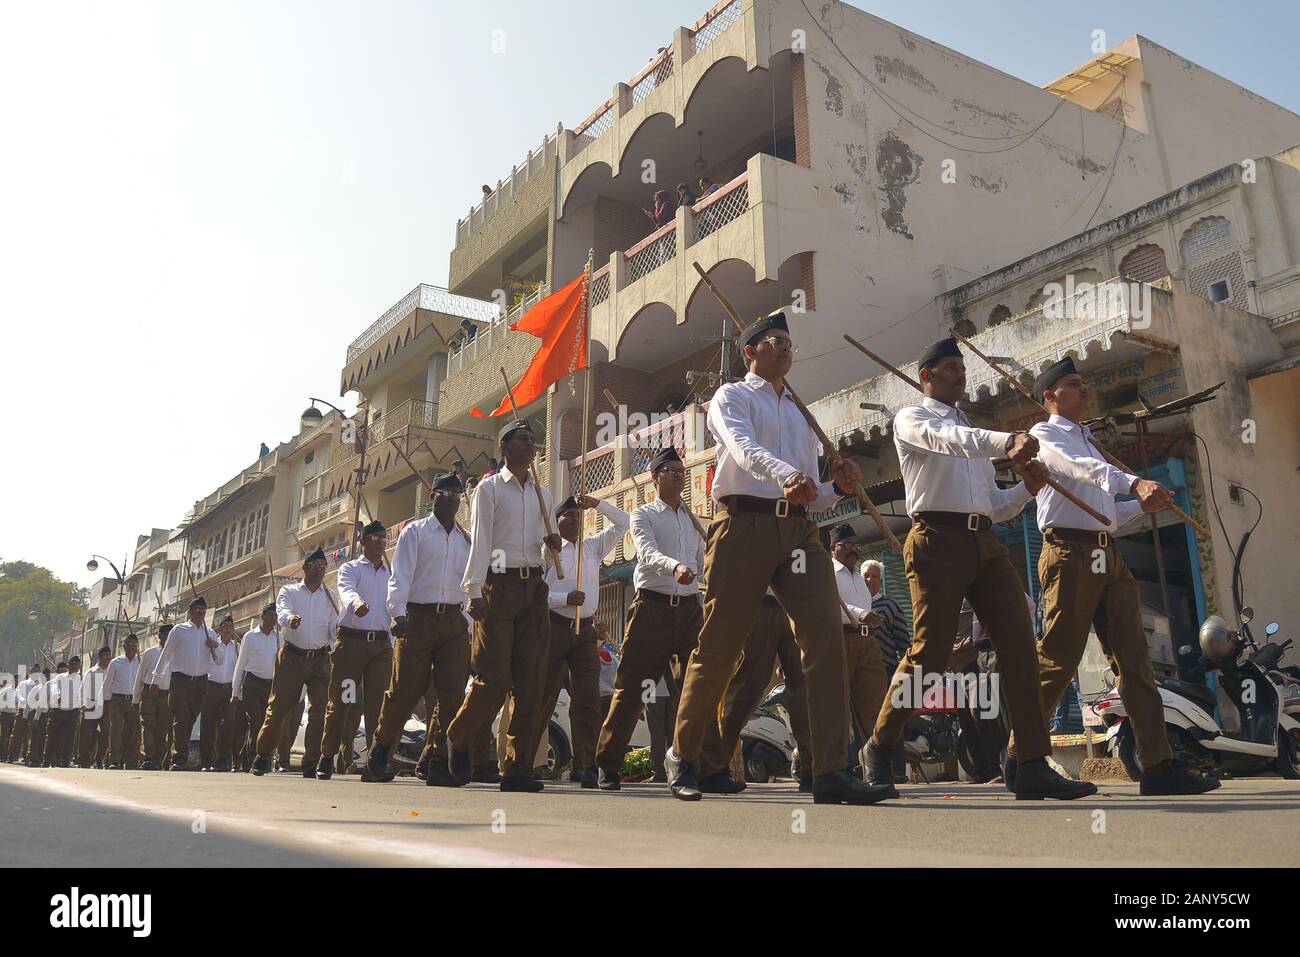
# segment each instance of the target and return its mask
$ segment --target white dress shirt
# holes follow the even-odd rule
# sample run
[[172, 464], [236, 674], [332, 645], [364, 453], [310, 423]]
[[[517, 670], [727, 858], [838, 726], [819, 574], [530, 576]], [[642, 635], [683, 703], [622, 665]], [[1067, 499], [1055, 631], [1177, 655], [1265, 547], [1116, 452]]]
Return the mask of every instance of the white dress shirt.
[[[594, 615], [598, 604], [600, 569], [603, 557], [614, 548], [626, 532], [629, 524], [629, 514], [609, 503], [601, 501], [596, 510], [606, 517], [610, 524], [604, 531], [583, 540], [583, 584], [584, 602], [581, 608], [581, 617], [585, 619]], [[567, 604], [567, 596], [576, 586], [577, 544], [565, 540], [560, 553], [561, 565], [564, 572], [564, 580], [558, 580], [554, 567], [548, 564], [545, 579], [549, 589], [548, 603], [552, 611], [566, 618], [574, 618], [578, 609]]]
[[228, 643], [220, 640], [215, 651], [217, 661], [212, 661], [209, 655], [209, 664], [208, 677], [210, 681], [219, 684], [228, 684], [232, 682], [235, 667], [240, 646], [233, 640]]
[[210, 639], [214, 641], [218, 640], [217, 632], [205, 625], [194, 625], [188, 621], [174, 626], [155, 666], [155, 672], [167, 671], [168, 675], [182, 674], [193, 677], [207, 677], [212, 656], [206, 642]]
[[164, 647], [157, 645], [145, 650], [140, 656], [141, 666], [136, 677], [133, 690], [133, 699], [136, 703], [140, 702], [144, 685], [149, 684], [155, 684], [161, 692], [169, 691], [171, 680], [170, 668], [160, 671], [156, 669]]
[[852, 568], [833, 558], [832, 560], [839, 596], [855, 618], [851, 621], [846, 617], [843, 608], [840, 609], [840, 616], [844, 624], [857, 625], [861, 623], [861, 616], [872, 609], [872, 596], [859, 568]]
[[[462, 586], [471, 600], [482, 597], [482, 586], [493, 564], [494, 555], [499, 558], [499, 568], [538, 567], [542, 565], [546, 525], [530, 475], [522, 483], [507, 469], [503, 469], [478, 483], [472, 499], [470, 532], [472, 541]], [[549, 515], [554, 512], [554, 505], [548, 490], [541, 488], [543, 505]]]
[[[86, 672], [82, 685], [82, 706], [92, 712], [102, 713], [102, 707], [105, 701], [105, 679], [106, 669], [100, 667], [97, 663]], [[128, 688], [127, 694], [132, 693]]]
[[[671, 595], [692, 595], [699, 593], [699, 578], [704, 564], [704, 541], [695, 528], [687, 505], [683, 501], [676, 510], [657, 498], [633, 510], [630, 520], [631, 531], [637, 555], [633, 579], [635, 588]], [[688, 584], [684, 585], [677, 582], [673, 574], [678, 564], [686, 565], [697, 576]]]
[[[784, 482], [800, 472], [816, 481], [821, 443], [784, 387], [780, 397], [769, 382], [751, 371], [739, 382], [723, 384], [710, 400], [707, 423], [718, 444], [717, 459], [712, 494], [715, 501], [734, 494], [776, 499], [784, 498]], [[840, 496], [831, 483], [818, 483], [819, 497], [807, 507], [815, 510], [830, 507]]]
[[276, 658], [282, 643], [279, 631], [274, 629], [269, 633], [263, 632], [260, 626], [243, 635], [232, 678], [232, 698], [241, 700], [245, 675], [250, 674], [265, 680], [272, 680]]
[[1104, 526], [1047, 485], [1039, 490], [1037, 497], [1037, 521], [1041, 531], [1052, 527], [1113, 532], [1142, 514], [1141, 502], [1136, 500], [1116, 502], [1115, 495], [1128, 492], [1138, 478], [1111, 465], [1092, 441], [1090, 429], [1054, 413], [1046, 422], [1037, 423], [1029, 431], [1040, 443], [1039, 459], [1050, 469], [1058, 483], [1088, 505], [1111, 520], [1111, 526]]
[[1031, 497], [1023, 482], [1007, 490], [998, 489], [994, 480], [996, 472], [990, 460], [1005, 456], [1005, 446], [1012, 433], [985, 430], [973, 427], [959, 411], [930, 397], [924, 397], [918, 405], [904, 408], [894, 417], [893, 432], [906, 492], [906, 510], [909, 515], [930, 511], [985, 515], [997, 523], [1016, 517]]
[[17, 695], [17, 686], [13, 673], [0, 673], [0, 712], [7, 713], [13, 713], [18, 710]]
[[[278, 620], [285, 642], [306, 650], [314, 650], [328, 646], [335, 639], [339, 616], [338, 600], [322, 582], [313, 593], [303, 582], [282, 586], [277, 601]], [[295, 616], [301, 618], [299, 628], [290, 628], [289, 621]]]
[[24, 680], [17, 685], [17, 705], [20, 712], [29, 716], [45, 711], [44, 678], [32, 676]]
[[141, 668], [141, 659], [139, 655], [129, 661], [124, 654], [118, 656], [111, 660], [104, 674], [104, 693], [106, 699], [118, 694], [127, 695], [133, 695], [134, 687]]
[[80, 674], [66, 672], [59, 674], [52, 675], [49, 685], [49, 704], [51, 709], [60, 710], [80, 709], [82, 693]]
[[393, 559], [392, 572], [386, 600], [387, 611], [393, 619], [406, 615], [409, 600], [424, 604], [464, 604], [466, 595], [462, 584], [470, 554], [469, 535], [454, 521], [449, 532], [435, 516], [431, 514], [404, 527], [399, 536]]
[[[387, 599], [390, 586], [391, 569], [383, 559], [378, 567], [363, 556], [345, 563], [339, 568], [338, 579], [340, 607], [340, 626], [365, 631], [377, 631], [388, 632], [390, 623], [387, 608]], [[364, 616], [356, 615], [356, 609], [364, 603], [368, 606], [368, 613]]]

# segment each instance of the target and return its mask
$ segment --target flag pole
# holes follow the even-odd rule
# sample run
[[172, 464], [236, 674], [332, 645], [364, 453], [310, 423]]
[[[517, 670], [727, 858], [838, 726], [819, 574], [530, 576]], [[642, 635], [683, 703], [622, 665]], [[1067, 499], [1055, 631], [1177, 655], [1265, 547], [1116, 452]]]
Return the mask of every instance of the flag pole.
[[[584, 372], [582, 429], [579, 470], [578, 495], [586, 495], [587, 454], [591, 400], [591, 388], [593, 373], [590, 351], [590, 302], [589, 293], [594, 254], [594, 248], [591, 248], [584, 269], [585, 278], [583, 292], [583, 350], [586, 360]], [[580, 505], [578, 539], [576, 546], [576, 557], [575, 590], [582, 591], [584, 540], [584, 522]], [[573, 631], [576, 636], [581, 633], [581, 606], [575, 612]]]

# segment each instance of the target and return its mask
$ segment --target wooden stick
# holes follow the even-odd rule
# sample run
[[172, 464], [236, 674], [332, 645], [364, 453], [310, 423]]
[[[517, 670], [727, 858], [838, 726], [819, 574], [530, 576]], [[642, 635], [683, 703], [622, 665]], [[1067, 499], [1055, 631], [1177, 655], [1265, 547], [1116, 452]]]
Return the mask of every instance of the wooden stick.
[[[1029, 392], [1019, 380], [1009, 374], [968, 340], [954, 329], [950, 329], [951, 334], [960, 341], [992, 368], [1022, 396], [1032, 402], [1050, 416], [1050, 411]], [[1208, 541], [1212, 536], [1202, 525], [1171, 501], [1165, 506], [1183, 521], [1192, 526], [1195, 531]], [[1129, 475], [1128, 466], [1116, 457], [1099, 446], [1095, 446], [1109, 463]]]
[[[389, 441], [393, 444], [399, 455], [429, 495], [432, 508], [432, 501], [437, 494], [435, 489], [415, 467], [399, 444], [395, 439], [390, 438]], [[454, 523], [465, 539], [468, 544], [471, 540], [469, 534], [460, 526], [459, 522], [453, 519]]]
[[[187, 536], [186, 543], [185, 559], [182, 564], [194, 598], [198, 597], [196, 588], [189, 565], [188, 559], [190, 554], [190, 541]], [[208, 649], [214, 663], [217, 662], [216, 650], [210, 647]], [[205, 643], [206, 641], [206, 624], [205, 626]]]
[[[901, 553], [902, 547], [859, 481], [854, 483], [850, 490], [863, 510], [872, 518], [892, 551]], [[828, 459], [834, 465], [843, 458], [787, 380], [785, 385], [792, 400], [818, 438]], [[693, 266], [706, 286], [717, 299], [738, 329], [743, 330], [744, 324], [727, 299], [707, 275], [698, 262], [694, 262]]]
[[[529, 472], [533, 482], [548, 539], [555, 536], [551, 516], [547, 510], [533, 461], [529, 462]], [[509, 400], [515, 420], [519, 420], [520, 416], [513, 395], [513, 391], [504, 367], [499, 368], [506, 386], [506, 395]], [[548, 546], [544, 546], [544, 552], [548, 553], [559, 580], [564, 580], [564, 575], [560, 559], [559, 550], [551, 550]], [[504, 468], [504, 459], [501, 467]]]
[[[586, 495], [587, 449], [589, 432], [593, 370], [590, 363], [590, 303], [588, 291], [590, 283], [594, 253], [592, 248], [584, 269], [585, 283], [583, 296], [584, 324], [584, 338], [588, 360], [584, 373], [582, 420], [582, 438], [579, 468], [579, 495]], [[584, 528], [583, 510], [580, 506], [579, 512], [575, 562], [575, 590], [581, 592], [583, 574]], [[581, 633], [581, 607], [575, 609], [573, 628], [575, 636]]]
[[861, 343], [846, 333], [843, 338], [879, 365], [914, 388], [918, 392], [924, 392], [921, 384], [887, 362], [881, 357], [867, 348]]

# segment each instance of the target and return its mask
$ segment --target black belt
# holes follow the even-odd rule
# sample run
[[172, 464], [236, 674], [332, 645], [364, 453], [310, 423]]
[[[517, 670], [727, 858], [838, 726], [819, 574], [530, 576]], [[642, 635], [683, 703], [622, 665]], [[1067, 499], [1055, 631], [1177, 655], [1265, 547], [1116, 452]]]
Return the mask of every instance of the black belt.
[[388, 639], [389, 635], [388, 631], [384, 630], [379, 630], [365, 631], [344, 626], [339, 626], [339, 634], [341, 637], [348, 638], [355, 640], [363, 640], [369, 643], [373, 643], [378, 640], [383, 639]]
[[[567, 626], [571, 626], [574, 619], [569, 618], [554, 610], [550, 610], [550, 614], [554, 617], [563, 621]], [[585, 618], [579, 618], [580, 628], [590, 624], [595, 620], [593, 616]]]
[[202, 681], [206, 683], [208, 679], [207, 675], [191, 675], [179, 672], [173, 672], [172, 676], [172, 683], [174, 684], [177, 678], [187, 681]]
[[244, 678], [244, 685], [246, 686], [251, 682], [269, 685], [272, 679], [270, 678], [264, 678], [250, 672], [246, 672]]
[[545, 569], [541, 566], [520, 566], [522, 567], [508, 568], [500, 570], [492, 570], [488, 572], [488, 578], [495, 576], [517, 578], [526, 580], [537, 575], [542, 575]]
[[980, 531], [992, 529], [992, 521], [988, 516], [976, 513], [966, 513], [935, 511], [918, 512], [912, 517], [929, 525], [939, 527], [963, 529], [969, 531]]
[[684, 599], [689, 599], [688, 604], [692, 603], [698, 605], [697, 593], [685, 595], [671, 595], [646, 589], [637, 589], [636, 598], [677, 607], [681, 605]]
[[407, 605], [408, 611], [412, 609], [437, 614], [442, 614], [450, 612], [459, 612], [462, 608], [462, 603], [423, 603], [410, 601]]
[[286, 642], [283, 647], [287, 652], [310, 659], [327, 655], [331, 652], [329, 646], [325, 646], [320, 648], [309, 650], [294, 645], [290, 643]]
[[1051, 527], [1044, 534], [1044, 538], [1059, 538], [1063, 541], [1104, 548], [1109, 547], [1112, 542], [1111, 536], [1105, 530], [1087, 530], [1067, 528]]
[[792, 517], [807, 517], [807, 508], [802, 505], [791, 505], [787, 499], [773, 499], [744, 495], [728, 495], [720, 499], [720, 504], [728, 511], [737, 511], [771, 515], [779, 518]]
[[116, 700], [123, 699], [127, 700], [129, 703], [132, 699], [132, 695], [119, 693], [115, 693], [110, 696]]
[[869, 637], [871, 633], [870, 628], [866, 623], [858, 625], [847, 623], [842, 623], [844, 631], [846, 635]]

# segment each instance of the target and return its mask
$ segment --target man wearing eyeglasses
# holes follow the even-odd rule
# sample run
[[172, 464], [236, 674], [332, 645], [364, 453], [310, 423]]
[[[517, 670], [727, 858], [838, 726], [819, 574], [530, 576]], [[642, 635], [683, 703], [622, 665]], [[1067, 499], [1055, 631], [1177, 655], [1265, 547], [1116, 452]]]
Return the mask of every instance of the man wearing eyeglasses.
[[830, 506], [862, 477], [858, 465], [842, 458], [832, 469], [834, 483], [818, 482], [819, 440], [785, 385], [795, 352], [784, 311], [777, 311], [743, 329], [737, 344], [749, 371], [742, 381], [723, 385], [711, 399], [707, 422], [719, 446], [712, 494], [717, 504], [704, 559], [705, 599], [699, 642], [687, 666], [673, 745], [666, 758], [673, 796], [686, 801], [700, 800], [704, 784], [724, 769], [703, 766], [702, 755], [711, 728], [716, 728], [718, 703], [732, 675], [766, 591], [770, 587], [790, 619], [801, 654], [808, 694], [815, 803], [869, 805], [887, 797], [889, 788], [868, 786], [847, 772], [848, 698], [842, 633], [832, 561], [807, 511]]
[[331, 670], [330, 651], [339, 622], [339, 601], [323, 582], [328, 563], [324, 551], [318, 548], [304, 560], [302, 582], [282, 587], [277, 600], [277, 616], [285, 642], [277, 655], [267, 716], [257, 740], [257, 755], [252, 768], [253, 775], [262, 776], [270, 770], [270, 759], [305, 687], [308, 698], [309, 716], [305, 736], [302, 774], [304, 778], [315, 778], [321, 757], [321, 748]]

